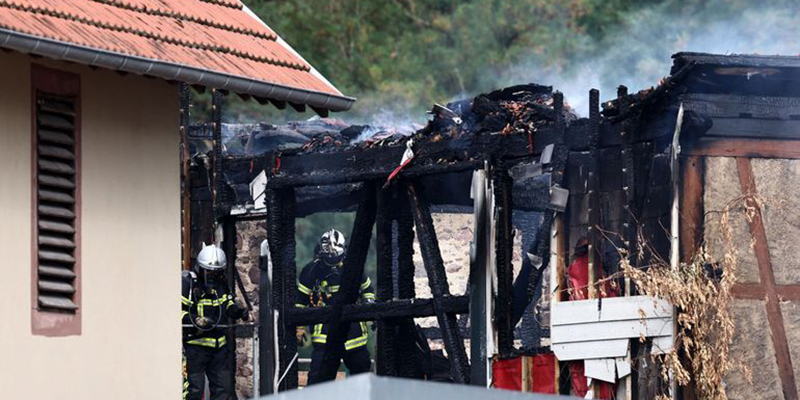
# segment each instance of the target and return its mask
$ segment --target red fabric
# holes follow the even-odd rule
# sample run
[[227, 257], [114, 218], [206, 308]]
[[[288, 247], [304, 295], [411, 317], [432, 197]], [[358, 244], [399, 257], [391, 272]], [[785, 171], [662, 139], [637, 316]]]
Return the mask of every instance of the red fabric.
[[539, 354], [532, 356], [531, 370], [532, 384], [531, 391], [536, 393], [555, 394], [555, 357], [554, 353], [548, 353], [544, 354]]
[[[588, 298], [588, 255], [583, 255], [572, 262], [567, 270], [570, 292], [570, 300], [583, 300]], [[588, 390], [583, 361], [573, 361], [569, 363], [569, 369], [571, 377], [573, 390], [575, 395], [580, 397], [584, 397]], [[595, 398], [600, 399], [613, 399], [615, 395], [615, 385], [607, 382], [598, 381]], [[617, 289], [612, 287], [610, 281], [604, 281], [599, 284], [600, 291], [597, 295], [602, 298], [613, 297], [617, 297]], [[597, 279], [604, 279], [602, 272], [601, 264], [598, 260], [596, 275]]]
[[583, 398], [588, 391], [587, 380], [584, 373], [584, 366], [583, 361], [570, 361], [568, 365], [572, 383], [572, 389], [575, 396]]
[[[568, 363], [572, 384], [573, 394], [578, 397], [584, 398], [588, 391], [587, 378], [586, 380], [583, 361], [571, 361]], [[594, 397], [596, 399], [603, 399], [610, 400], [615, 398], [615, 385], [607, 382], [600, 381], [596, 381], [597, 392]]]
[[[588, 298], [588, 255], [584, 255], [572, 261], [567, 270], [570, 292], [570, 300], [583, 300]], [[599, 286], [601, 290], [598, 295], [601, 297], [617, 297], [617, 290], [611, 286], [610, 281], [603, 281]], [[601, 264], [598, 260], [595, 275], [598, 280], [603, 278]]]
[[520, 356], [512, 359], [500, 360], [494, 361], [492, 364], [493, 387], [503, 389], [518, 391], [522, 391], [522, 360]]

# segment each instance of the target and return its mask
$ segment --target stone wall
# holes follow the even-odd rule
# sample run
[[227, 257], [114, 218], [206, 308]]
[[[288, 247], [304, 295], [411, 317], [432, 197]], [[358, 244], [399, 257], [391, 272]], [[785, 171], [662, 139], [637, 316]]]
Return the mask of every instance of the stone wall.
[[[266, 237], [265, 221], [243, 221], [237, 223], [236, 262], [236, 267], [242, 279], [245, 289], [254, 309], [251, 315], [251, 322], [258, 323], [258, 309], [259, 305], [258, 284], [260, 277], [259, 261], [261, 243]], [[239, 399], [254, 398], [253, 383], [254, 377], [253, 340], [249, 338], [238, 338], [236, 342], [236, 389]], [[237, 287], [237, 297], [240, 296]]]

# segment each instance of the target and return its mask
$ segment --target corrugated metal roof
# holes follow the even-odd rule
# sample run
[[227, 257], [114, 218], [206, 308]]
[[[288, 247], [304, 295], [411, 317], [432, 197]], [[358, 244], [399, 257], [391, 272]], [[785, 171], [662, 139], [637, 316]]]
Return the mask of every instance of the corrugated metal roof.
[[[252, 95], [333, 110], [347, 109], [354, 100], [344, 96], [286, 44], [267, 26], [236, 0], [0, 0], [0, 46], [56, 58], [63, 58], [70, 48], [97, 53], [94, 58], [128, 57], [136, 61], [150, 61], [156, 63], [141, 71], [122, 63], [117, 69], [206, 85]], [[95, 65], [94, 59], [71, 59], [78, 62]], [[38, 42], [22, 44], [21, 40], [41, 39], [43, 46]], [[198, 73], [192, 75], [174, 68], [184, 68]], [[101, 67], [109, 67], [115, 64], [109, 62]]]

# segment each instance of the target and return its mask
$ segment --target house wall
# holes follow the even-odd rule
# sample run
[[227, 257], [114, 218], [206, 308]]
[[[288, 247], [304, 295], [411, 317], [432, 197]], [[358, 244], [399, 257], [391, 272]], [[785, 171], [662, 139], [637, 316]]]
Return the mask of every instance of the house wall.
[[[800, 379], [800, 303], [795, 299], [778, 297], [777, 306], [773, 311], [781, 316], [782, 324], [773, 324], [768, 315], [775, 304], [771, 304], [767, 294], [746, 297], [735, 294], [731, 309], [735, 325], [735, 332], [730, 354], [734, 367], [726, 379], [729, 399], [784, 399], [783, 388], [790, 383], [781, 381], [779, 359], [780, 352], [791, 361], [796, 386]], [[800, 217], [796, 211], [799, 205], [794, 190], [800, 183], [800, 160], [752, 158], [750, 160], [756, 192], [763, 205], [764, 232], [767, 240], [769, 266], [778, 289], [800, 285], [796, 256], [800, 239]], [[714, 215], [743, 195], [736, 159], [731, 157], [706, 157], [705, 162], [704, 189], [704, 207], [706, 215]], [[738, 252], [737, 283], [765, 287], [759, 272], [759, 262], [755, 253], [756, 244], [752, 238], [748, 222], [740, 207], [734, 206], [731, 211], [730, 225], [733, 244]], [[709, 253], [716, 259], [722, 258], [727, 250], [719, 228], [719, 218], [706, 217], [704, 231]], [[785, 331], [786, 341], [776, 340], [772, 333], [779, 329]], [[737, 366], [741, 364], [748, 367], [751, 377]]]
[[[2, 280], [4, 290], [0, 310], [4, 339], [0, 341], [0, 388], [5, 397], [33, 399], [178, 399], [181, 395], [181, 339], [179, 295], [180, 270], [179, 137], [179, 101], [177, 87], [160, 80], [32, 58], [16, 53], [0, 53], [0, 197], [0, 241], [3, 255]], [[81, 74], [82, 114], [82, 203], [81, 334], [62, 337], [33, 336], [32, 332], [31, 253], [32, 172], [31, 155], [31, 63]]]

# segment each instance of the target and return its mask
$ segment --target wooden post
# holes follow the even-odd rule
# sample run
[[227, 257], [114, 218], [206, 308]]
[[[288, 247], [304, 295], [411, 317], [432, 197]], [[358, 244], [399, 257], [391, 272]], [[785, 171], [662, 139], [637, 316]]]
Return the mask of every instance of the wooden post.
[[215, 221], [214, 228], [216, 231], [221, 213], [219, 207], [219, 203], [222, 199], [221, 191], [224, 187], [223, 169], [222, 140], [221, 132], [222, 106], [222, 92], [216, 89], [212, 89], [212, 128], [213, 138], [212, 189], [212, 202]]
[[[550, 238], [551, 242], [550, 246], [551, 250], [550, 258], [551, 274], [551, 295], [550, 302], [552, 308], [552, 304], [563, 300], [563, 291], [565, 288], [564, 276], [566, 267], [565, 262], [565, 242], [566, 238], [565, 236], [563, 215], [560, 214], [555, 216], [550, 233]], [[560, 363], [556, 357], [555, 362], [555, 382], [556, 394], [560, 394]]]
[[180, 137], [181, 159], [181, 183], [182, 247], [182, 267], [185, 271], [191, 269], [192, 244], [191, 233], [191, 176], [190, 169], [191, 161], [189, 151], [188, 131], [190, 122], [190, 115], [189, 110], [191, 95], [189, 85], [181, 82], [180, 87]]
[[589, 196], [588, 223], [588, 298], [591, 299], [597, 298], [597, 290], [596, 283], [597, 279], [598, 255], [599, 250], [598, 229], [600, 218], [599, 171], [599, 125], [600, 121], [599, 102], [599, 91], [595, 89], [591, 89], [589, 94], [590, 138], [590, 156], [592, 164], [589, 171], [587, 184], [588, 188], [587, 195]]
[[[410, 204], [405, 190], [398, 190], [395, 205], [397, 224], [396, 240], [397, 252], [397, 292], [399, 299], [412, 299], [416, 297], [415, 286], [415, 265], [413, 259], [414, 250], [413, 245], [414, 240], [413, 217]], [[416, 344], [417, 330], [413, 319], [407, 318], [398, 321], [398, 338], [397, 343], [399, 348], [398, 355], [399, 359], [398, 366], [399, 376], [407, 378], [418, 378], [420, 367], [416, 361]]]
[[451, 366], [452, 377], [456, 383], [469, 383], [469, 364], [455, 315], [446, 313], [443, 305], [444, 297], [450, 295], [448, 283], [428, 202], [418, 192], [418, 188], [413, 184], [408, 184], [408, 192], [423, 260], [427, 273], [439, 326], [442, 332], [445, 346]]
[[[274, 372], [279, 376], [285, 373], [285, 377], [278, 387], [279, 392], [296, 388], [298, 384], [297, 363], [290, 363], [297, 353], [297, 343], [295, 337], [295, 327], [286, 323], [287, 310], [295, 307], [297, 289], [295, 255], [295, 195], [293, 187], [279, 190], [268, 189], [266, 193], [268, 219], [267, 228], [267, 234], [273, 268], [272, 279], [272, 299], [274, 311], [278, 312], [278, 328], [279, 358], [278, 369]], [[262, 341], [261, 346], [270, 346], [270, 344]]]
[[[622, 236], [623, 246], [628, 252], [627, 257], [629, 262], [633, 263], [635, 259], [633, 252], [635, 248], [636, 233], [636, 227], [633, 207], [635, 194], [634, 189], [633, 156], [632, 140], [631, 138], [632, 132], [629, 132], [631, 125], [627, 119], [621, 122], [621, 131], [620, 133], [623, 146], [621, 153], [622, 165], [621, 173], [622, 177], [622, 188], [625, 195], [623, 208], [625, 212], [623, 222]], [[628, 91], [627, 87], [620, 85], [617, 92], [618, 106], [621, 112], [626, 112], [629, 104], [627, 99]], [[632, 283], [629, 278], [625, 278], [625, 295], [628, 296], [633, 293]]]
[[[393, 211], [391, 193], [378, 187], [377, 190], [376, 237], [377, 267], [377, 293], [376, 297], [378, 302], [386, 302], [393, 299], [394, 280], [393, 271]], [[376, 355], [376, 373], [379, 375], [398, 376], [397, 341], [397, 325], [394, 321], [386, 320], [378, 320]]]
[[351, 236], [350, 250], [346, 253], [339, 291], [334, 296], [330, 305], [331, 311], [328, 323], [328, 328], [325, 351], [318, 374], [309, 378], [309, 384], [334, 380], [345, 352], [345, 344], [351, 323], [341, 321], [342, 309], [344, 305], [355, 303], [358, 299], [360, 285], [364, 272], [364, 266], [370, 245], [372, 230], [375, 223], [376, 213], [375, 183], [364, 183], [364, 198], [357, 211]]
[[[566, 268], [567, 247], [566, 242], [568, 237], [566, 224], [562, 213], [549, 212], [545, 220], [549, 218], [551, 222], [550, 239], [550, 260], [549, 264], [551, 268], [551, 303], [563, 301], [563, 292], [566, 287], [564, 280]], [[561, 185], [564, 179], [569, 151], [565, 143], [566, 126], [563, 113], [563, 94], [556, 91], [553, 95], [553, 107], [556, 114], [556, 128], [558, 132], [556, 137], [554, 153], [552, 181], [553, 185]], [[561, 392], [561, 363], [555, 357], [555, 386], [557, 394]]]
[[508, 358], [513, 354], [514, 326], [512, 325], [513, 277], [512, 261], [513, 253], [512, 208], [511, 194], [512, 186], [511, 179], [506, 169], [498, 166], [493, 172], [493, 186], [495, 198], [495, 207], [497, 218], [495, 225], [496, 229], [495, 240], [495, 254], [497, 281], [497, 300], [495, 306], [494, 318], [497, 329], [498, 343], [498, 351], [500, 358]]

